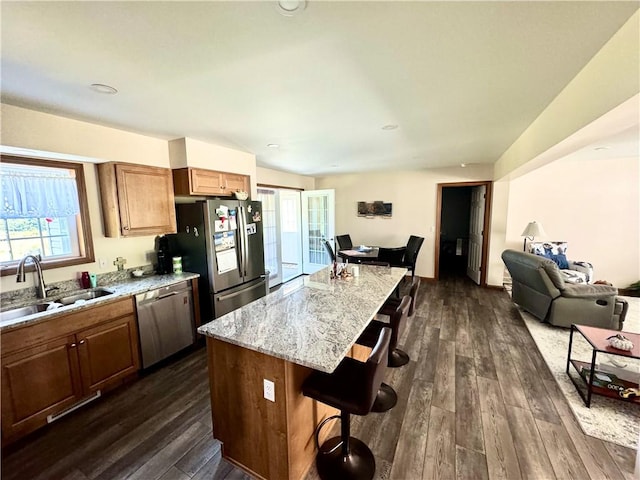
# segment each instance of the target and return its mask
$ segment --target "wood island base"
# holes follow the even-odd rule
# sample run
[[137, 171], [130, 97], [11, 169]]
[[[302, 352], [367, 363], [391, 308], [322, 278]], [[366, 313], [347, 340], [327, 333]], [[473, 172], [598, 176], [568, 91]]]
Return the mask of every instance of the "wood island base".
[[[212, 338], [207, 336], [207, 350], [214, 437], [222, 442], [222, 457], [254, 476], [269, 480], [289, 479], [294, 480], [303, 479], [316, 456], [314, 432], [317, 425], [327, 417], [339, 413], [336, 409], [303, 396], [301, 392], [301, 385], [312, 369]], [[275, 403], [264, 398], [264, 378], [275, 384]], [[367, 357], [368, 349], [358, 350], [358, 357]], [[331, 429], [328, 425], [322, 432], [321, 443]]]

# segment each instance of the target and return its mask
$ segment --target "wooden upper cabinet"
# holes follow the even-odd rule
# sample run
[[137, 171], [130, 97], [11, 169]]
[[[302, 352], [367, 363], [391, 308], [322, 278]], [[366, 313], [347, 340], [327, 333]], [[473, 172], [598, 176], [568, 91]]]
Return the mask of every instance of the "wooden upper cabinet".
[[176, 195], [228, 196], [232, 196], [235, 191], [244, 191], [248, 192], [250, 187], [249, 176], [240, 174], [215, 171], [190, 167], [173, 170], [174, 189]]
[[111, 162], [98, 165], [99, 180], [106, 237], [151, 235], [155, 234], [176, 233], [176, 228], [173, 183], [170, 169], [141, 165]]

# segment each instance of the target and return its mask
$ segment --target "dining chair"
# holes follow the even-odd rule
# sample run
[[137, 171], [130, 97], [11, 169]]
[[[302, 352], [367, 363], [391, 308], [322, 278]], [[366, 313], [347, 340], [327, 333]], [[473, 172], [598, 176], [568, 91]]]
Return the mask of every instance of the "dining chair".
[[393, 266], [399, 267], [404, 266], [403, 260], [405, 253], [407, 247], [401, 247], [392, 248], [378, 247], [378, 255], [377, 260], [382, 262], [386, 262]]
[[338, 249], [342, 250], [345, 249], [351, 249], [353, 246], [351, 238], [349, 234], [343, 234], [345, 235], [340, 235], [336, 236], [336, 240], [338, 245]]
[[411, 272], [412, 281], [415, 274], [415, 266], [417, 259], [418, 254], [425, 238], [412, 235], [409, 238], [406, 248], [403, 262], [405, 267], [407, 267]]
[[330, 257], [332, 262], [336, 262], [336, 256], [332, 247], [329, 241], [325, 239], [324, 244], [326, 249]]

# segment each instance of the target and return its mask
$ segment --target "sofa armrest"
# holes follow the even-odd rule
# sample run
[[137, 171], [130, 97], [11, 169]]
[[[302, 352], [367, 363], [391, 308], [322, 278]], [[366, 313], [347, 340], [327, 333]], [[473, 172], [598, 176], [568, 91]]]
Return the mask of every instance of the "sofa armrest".
[[621, 297], [616, 297], [614, 311], [614, 319], [618, 321], [618, 330], [623, 330], [623, 324], [625, 320], [629, 307], [627, 300]]
[[581, 272], [585, 274], [587, 278], [586, 279], [586, 283], [592, 283], [594, 278], [593, 271], [593, 266], [590, 262], [580, 261], [568, 260], [569, 270], [573, 270]]
[[605, 297], [615, 296], [618, 292], [617, 288], [608, 285], [578, 284], [565, 284], [565, 287], [560, 294], [564, 297], [575, 298], [596, 299], [607, 298]]

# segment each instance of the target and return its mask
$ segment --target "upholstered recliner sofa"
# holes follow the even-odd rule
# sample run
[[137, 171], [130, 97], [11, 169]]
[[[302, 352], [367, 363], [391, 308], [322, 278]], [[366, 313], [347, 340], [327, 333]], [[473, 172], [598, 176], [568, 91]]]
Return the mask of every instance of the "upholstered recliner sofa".
[[514, 250], [505, 250], [501, 255], [512, 279], [512, 298], [514, 302], [537, 318], [556, 326], [569, 327], [573, 323], [617, 330], [621, 331], [628, 306], [625, 300], [616, 296], [618, 290], [613, 286], [594, 284], [573, 284], [565, 282], [557, 264], [545, 257]]

